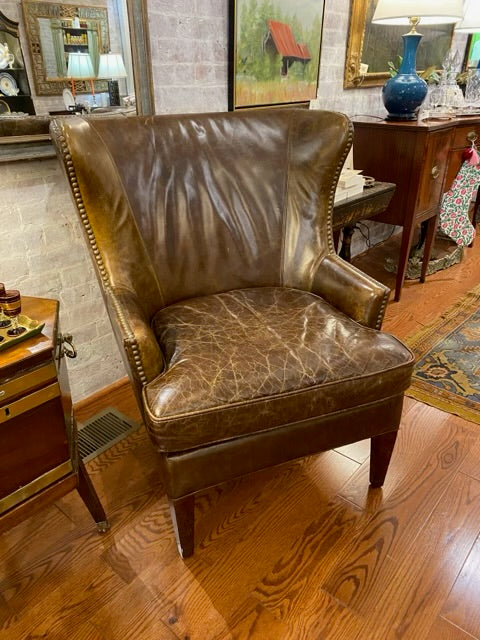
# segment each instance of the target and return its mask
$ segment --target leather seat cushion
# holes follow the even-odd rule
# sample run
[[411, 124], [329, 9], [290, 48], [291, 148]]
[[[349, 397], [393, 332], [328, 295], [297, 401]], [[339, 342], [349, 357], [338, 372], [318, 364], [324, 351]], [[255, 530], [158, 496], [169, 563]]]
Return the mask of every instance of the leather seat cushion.
[[174, 452], [234, 438], [369, 403], [401, 393], [408, 387], [414, 361], [411, 352], [393, 336], [359, 325], [313, 293], [280, 287], [264, 287], [238, 290], [185, 300], [162, 309], [153, 319], [153, 328], [165, 357], [166, 365], [164, 372], [144, 387], [144, 401], [147, 413], [147, 427], [161, 451]]

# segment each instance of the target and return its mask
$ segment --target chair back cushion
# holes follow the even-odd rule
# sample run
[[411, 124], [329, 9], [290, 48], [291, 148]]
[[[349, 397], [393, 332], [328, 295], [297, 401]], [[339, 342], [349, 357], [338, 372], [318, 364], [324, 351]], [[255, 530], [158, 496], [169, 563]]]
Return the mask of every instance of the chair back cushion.
[[308, 290], [319, 263], [332, 248], [330, 219], [336, 180], [349, 146], [352, 125], [342, 114], [296, 109], [267, 109], [245, 112], [144, 117], [68, 118], [60, 126], [64, 143], [63, 153], [74, 168], [69, 177], [81, 215], [87, 219], [102, 277], [108, 285], [134, 291], [138, 296], [149, 319], [160, 308], [186, 298], [254, 286], [289, 286]]

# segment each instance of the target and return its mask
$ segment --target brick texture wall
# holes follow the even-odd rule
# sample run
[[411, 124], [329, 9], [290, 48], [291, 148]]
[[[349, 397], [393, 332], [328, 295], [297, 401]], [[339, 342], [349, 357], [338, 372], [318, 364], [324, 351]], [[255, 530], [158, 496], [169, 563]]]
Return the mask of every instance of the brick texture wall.
[[[78, 352], [78, 360], [68, 360], [73, 400], [78, 401], [121, 378], [125, 372], [110, 326], [77, 218], [60, 168], [55, 160], [22, 162], [0, 166], [0, 207], [2, 224], [0, 228], [0, 246], [8, 248], [0, 256], [0, 280], [28, 295], [46, 296], [60, 299], [62, 331], [73, 333]], [[149, 0], [148, 6], [156, 105], [157, 113], [174, 112], [219, 111], [227, 109], [227, 0]], [[343, 75], [350, 0], [326, 0], [326, 6], [317, 107], [342, 111], [350, 115], [363, 113], [384, 114], [379, 88], [343, 91]], [[20, 20], [19, 2], [0, 2], [0, 10], [13, 19]], [[47, 99], [36, 99], [36, 105], [46, 111], [54, 105]], [[373, 234], [372, 241], [386, 231], [377, 229]]]

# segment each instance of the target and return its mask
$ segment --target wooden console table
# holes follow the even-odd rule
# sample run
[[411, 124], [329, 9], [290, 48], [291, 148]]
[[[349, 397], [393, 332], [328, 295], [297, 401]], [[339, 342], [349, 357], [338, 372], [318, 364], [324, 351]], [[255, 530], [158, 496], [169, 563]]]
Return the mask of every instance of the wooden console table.
[[420, 282], [424, 281], [429, 260], [442, 196], [449, 188], [461, 166], [463, 149], [470, 146], [472, 140], [480, 137], [480, 117], [476, 116], [442, 121], [415, 122], [396, 122], [366, 118], [354, 121], [354, 165], [379, 180], [395, 182], [397, 188], [390, 204], [384, 213], [374, 216], [377, 221], [403, 226], [403, 230], [394, 299], [399, 301], [415, 227], [425, 221], [427, 228]]
[[77, 451], [76, 426], [73, 416], [64, 353], [64, 341], [58, 329], [58, 301], [45, 299], [22, 297], [22, 313], [40, 322], [45, 322], [45, 327], [41, 333], [0, 352], [0, 531], [7, 529], [44, 506], [76, 488], [96, 522], [99, 531], [106, 531], [109, 527], [104, 511]]

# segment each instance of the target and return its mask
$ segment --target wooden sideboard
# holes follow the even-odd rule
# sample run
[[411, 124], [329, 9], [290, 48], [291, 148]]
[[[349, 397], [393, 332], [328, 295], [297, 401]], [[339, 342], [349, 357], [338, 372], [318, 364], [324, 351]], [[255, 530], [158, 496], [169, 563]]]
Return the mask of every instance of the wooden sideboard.
[[420, 281], [424, 281], [429, 260], [442, 196], [449, 188], [461, 165], [463, 149], [470, 146], [472, 140], [480, 137], [480, 116], [456, 118], [451, 120], [420, 122], [397, 122], [367, 118], [354, 121], [354, 166], [378, 180], [395, 183], [397, 187], [390, 204], [383, 214], [375, 216], [376, 221], [399, 225], [403, 228], [394, 299], [399, 301], [415, 229], [421, 222], [426, 222], [427, 229]]

